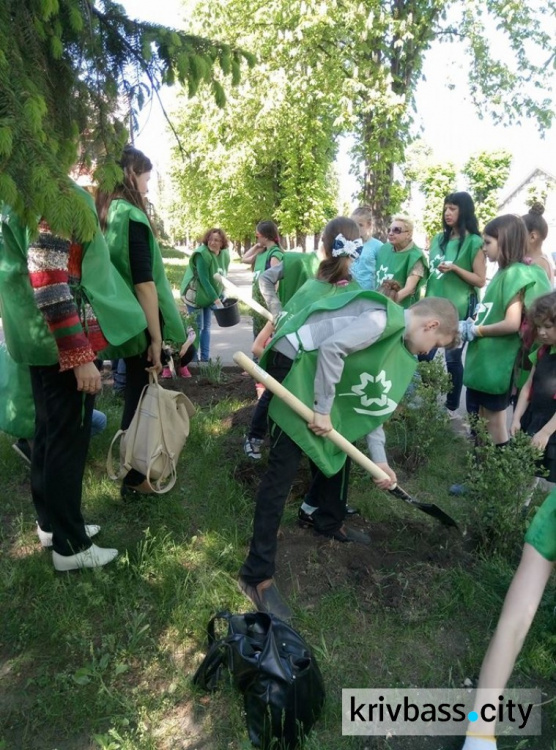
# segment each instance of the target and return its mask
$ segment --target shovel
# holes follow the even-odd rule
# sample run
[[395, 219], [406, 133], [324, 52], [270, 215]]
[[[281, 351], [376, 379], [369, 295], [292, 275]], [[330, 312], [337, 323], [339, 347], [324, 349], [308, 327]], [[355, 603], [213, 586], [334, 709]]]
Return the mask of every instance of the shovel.
[[[254, 378], [258, 382], [264, 383], [265, 387], [287, 404], [294, 411], [308, 423], [313, 421], [313, 411], [262, 368], [257, 365], [242, 352], [236, 352], [233, 357], [234, 361]], [[373, 477], [379, 479], [389, 479], [387, 474], [337, 431], [333, 429], [324, 436], [330, 440]], [[387, 491], [403, 501], [440, 521], [445, 526], [459, 529], [457, 523], [436, 504], [419, 502], [399, 486], [395, 485]]]
[[273, 317], [270, 312], [251, 297], [251, 296], [244, 292], [225, 277], [218, 273], [215, 273], [213, 277], [218, 282], [222, 284], [227, 293], [235, 299], [241, 300], [267, 320], [272, 321]]

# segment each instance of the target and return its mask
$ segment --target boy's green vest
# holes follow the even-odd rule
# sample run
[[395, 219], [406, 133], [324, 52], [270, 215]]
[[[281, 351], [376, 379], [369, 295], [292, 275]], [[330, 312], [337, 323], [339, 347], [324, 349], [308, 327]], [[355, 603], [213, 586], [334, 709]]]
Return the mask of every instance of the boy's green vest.
[[217, 273], [226, 277], [229, 264], [229, 254], [227, 250], [223, 250], [217, 255], [211, 252], [206, 245], [200, 245], [193, 253], [190, 258], [188, 267], [182, 280], [180, 290], [180, 294], [183, 296], [191, 282], [196, 278], [196, 307], [205, 308], [210, 306], [215, 302], [214, 297], [210, 296], [200, 283], [198, 273], [196, 268], [199, 257], [202, 257], [208, 268], [208, 273], [214, 287], [220, 296], [223, 290], [223, 286], [214, 279], [214, 274]]
[[280, 281], [278, 287], [278, 293], [282, 306], [285, 306], [288, 302], [300, 289], [306, 281], [315, 277], [319, 265], [319, 261], [316, 253], [312, 252], [308, 253], [298, 252], [285, 252], [282, 261], [284, 268], [284, 277]]
[[400, 304], [403, 308], [407, 308], [421, 298], [423, 289], [428, 275], [428, 261], [422, 250], [416, 247], [406, 251], [396, 252], [390, 243], [384, 243], [378, 252], [376, 263], [376, 283], [377, 289], [386, 280], [394, 280], [404, 287], [411, 270], [420, 259], [423, 263], [426, 273], [420, 279], [414, 292], [410, 297], [406, 297]]
[[[391, 416], [407, 389], [417, 365], [417, 360], [404, 346], [405, 321], [404, 312], [401, 307], [378, 293], [356, 289], [340, 288], [314, 280], [306, 283], [292, 301], [298, 312], [284, 317], [279, 325], [272, 343], [282, 337], [296, 332], [314, 312], [338, 310], [354, 300], [361, 298], [379, 302], [386, 307], [387, 319], [386, 328], [379, 340], [367, 348], [346, 357], [342, 376], [336, 387], [336, 394], [330, 416], [335, 429], [352, 442], [374, 430]], [[276, 397], [270, 403], [269, 415], [306, 453], [326, 476], [332, 476], [342, 468], [347, 456], [329, 441], [316, 435], [309, 430], [306, 422]], [[313, 409], [314, 387], [318, 350], [307, 352], [300, 349], [283, 384], [307, 406]], [[264, 351], [267, 357], [271, 347]]]
[[443, 273], [438, 270], [438, 265], [445, 261], [449, 261], [469, 272], [473, 272], [473, 266], [476, 256], [483, 244], [483, 238], [474, 234], [468, 234], [465, 238], [461, 248], [458, 253], [459, 238], [452, 239], [447, 244], [444, 253], [439, 244], [444, 234], [440, 233], [433, 238], [429, 254], [430, 270], [426, 291], [426, 297], [440, 297], [450, 299], [457, 308], [460, 320], [464, 320], [470, 314], [474, 314], [469, 309], [470, 299], [472, 295], [478, 296], [478, 290], [467, 283], [454, 272]]
[[[469, 343], [464, 370], [464, 386], [478, 391], [493, 394], [506, 394], [511, 386], [512, 373], [520, 344], [519, 332], [502, 336], [478, 337]], [[487, 325], [497, 323], [504, 320], [507, 308], [513, 298], [518, 294], [522, 293], [524, 307], [527, 308], [536, 297], [551, 291], [550, 284], [544, 270], [537, 266], [529, 266], [522, 263], [515, 263], [510, 266], [497, 272], [488, 286], [483, 301], [479, 303], [476, 325]]]
[[[29, 237], [26, 229], [11, 209], [5, 209], [2, 219], [3, 248], [0, 252], [0, 296], [2, 300], [2, 315], [6, 343], [11, 355], [16, 362], [31, 365], [52, 365], [58, 363], [58, 352], [55, 340], [36, 304], [28, 273], [27, 260]], [[146, 319], [139, 304], [111, 263], [106, 243], [99, 229], [91, 241], [83, 244], [82, 277], [79, 287], [72, 286], [72, 293], [78, 304], [80, 300], [90, 303], [102, 331], [110, 346], [108, 350], [104, 350], [99, 356], [122, 356], [129, 341], [135, 339], [146, 327]], [[82, 195], [92, 211], [96, 213], [93, 200], [87, 192], [75, 186]]]
[[[129, 290], [135, 296], [130, 264], [129, 249], [129, 222], [134, 221], [145, 225], [148, 229], [150, 249], [151, 253], [153, 278], [158, 296], [158, 304], [163, 320], [163, 326], [162, 335], [165, 340], [174, 342], [179, 345], [185, 341], [185, 333], [183, 324], [173, 297], [172, 290], [165, 273], [163, 262], [159, 247], [147, 218], [143, 211], [122, 199], [115, 199], [110, 205], [105, 236], [112, 262], [123, 278]], [[127, 342], [130, 352], [119, 356], [130, 356], [146, 349], [146, 338], [144, 331], [136, 340]], [[143, 348], [138, 351], [130, 351], [138, 347], [141, 337], [144, 344]]]

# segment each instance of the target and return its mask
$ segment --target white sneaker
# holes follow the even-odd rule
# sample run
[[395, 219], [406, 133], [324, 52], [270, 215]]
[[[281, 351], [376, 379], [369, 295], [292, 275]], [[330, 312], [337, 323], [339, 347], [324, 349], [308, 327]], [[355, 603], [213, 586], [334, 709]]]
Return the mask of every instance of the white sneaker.
[[53, 551], [52, 556], [54, 567], [57, 571], [69, 571], [84, 568], [94, 568], [104, 566], [116, 558], [118, 554], [118, 550], [114, 549], [97, 547], [94, 543], [92, 546], [85, 550], [74, 555], [68, 556], [63, 556]]
[[243, 448], [245, 455], [249, 458], [253, 460], [259, 460], [262, 458], [262, 454], [261, 450], [264, 440], [255, 438], [251, 438], [248, 436], [246, 436], [244, 442]]
[[[36, 528], [39, 539], [43, 547], [51, 547], [53, 543], [53, 533], [43, 531], [37, 523]], [[99, 525], [91, 524], [84, 527], [89, 538], [92, 538], [100, 532], [101, 528]]]

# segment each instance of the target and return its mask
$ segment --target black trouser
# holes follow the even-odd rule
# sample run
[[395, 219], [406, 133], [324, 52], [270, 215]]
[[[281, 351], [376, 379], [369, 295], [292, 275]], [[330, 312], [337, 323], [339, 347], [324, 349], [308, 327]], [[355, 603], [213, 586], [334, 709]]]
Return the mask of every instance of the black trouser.
[[[316, 509], [312, 514], [316, 528], [320, 531], [327, 532], [331, 530], [331, 526], [329, 519], [326, 518], [326, 510], [323, 518], [322, 503], [323, 493], [325, 490], [325, 483], [329, 481], [316, 465], [310, 462], [312, 481], [308, 492], [305, 498], [305, 502]], [[340, 499], [344, 507], [347, 507], [347, 501], [351, 460], [347, 456], [343, 471], [343, 477], [340, 488]], [[332, 530], [335, 531], [340, 527], [333, 525]]]
[[58, 364], [52, 366], [31, 366], [30, 370], [35, 408], [35, 429], [31, 465], [31, 491], [39, 525], [46, 532], [53, 532], [53, 550], [62, 555], [70, 555], [88, 548], [92, 543], [86, 533], [81, 510], [82, 484], [91, 431], [91, 420], [95, 397], [77, 391], [77, 382], [73, 370], [60, 372]]
[[[273, 576], [275, 569], [275, 560], [277, 548], [277, 536], [285, 504], [303, 454], [301, 448], [271, 421], [271, 446], [267, 471], [262, 480], [257, 494], [252, 538], [248, 555], [239, 573], [249, 584], [254, 585]], [[347, 462], [339, 473], [329, 478], [324, 477], [317, 468], [312, 466], [313, 477], [320, 475], [318, 480], [319, 490], [318, 514], [315, 518], [315, 527], [317, 531], [331, 533], [339, 529], [345, 516], [345, 496], [349, 467]], [[282, 381], [291, 367], [292, 361], [278, 353], [273, 353], [268, 371], [275, 379]]]
[[[120, 428], [123, 430], [127, 430], [135, 414], [143, 389], [149, 382], [149, 374], [145, 369], [152, 365], [147, 358], [147, 350], [141, 354], [124, 359], [126, 366], [126, 381], [124, 395], [124, 406]], [[146, 478], [143, 474], [132, 468], [124, 478], [124, 483], [130, 486], [137, 486]]]

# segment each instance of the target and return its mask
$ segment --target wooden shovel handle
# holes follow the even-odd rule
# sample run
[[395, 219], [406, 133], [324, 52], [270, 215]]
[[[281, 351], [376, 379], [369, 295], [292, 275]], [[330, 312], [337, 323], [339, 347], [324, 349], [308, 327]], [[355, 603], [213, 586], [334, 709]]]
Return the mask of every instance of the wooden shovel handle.
[[218, 273], [214, 273], [214, 278], [217, 282], [223, 285], [226, 291], [234, 295], [234, 297], [242, 301], [262, 316], [269, 321], [273, 321], [273, 315], [265, 308], [240, 289], [225, 277]]
[[[233, 356], [234, 361], [252, 376], [256, 381], [261, 383], [284, 402], [303, 419], [309, 423], [313, 422], [314, 416], [313, 411], [275, 379], [243, 353], [238, 351]], [[391, 479], [385, 472], [338, 432], [333, 429], [324, 436], [330, 440], [373, 477], [377, 479]], [[395, 484], [389, 489], [394, 489]]]

